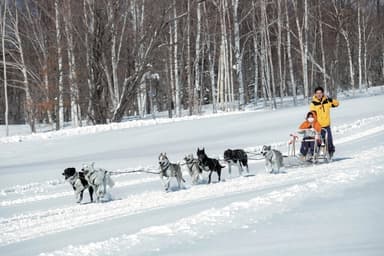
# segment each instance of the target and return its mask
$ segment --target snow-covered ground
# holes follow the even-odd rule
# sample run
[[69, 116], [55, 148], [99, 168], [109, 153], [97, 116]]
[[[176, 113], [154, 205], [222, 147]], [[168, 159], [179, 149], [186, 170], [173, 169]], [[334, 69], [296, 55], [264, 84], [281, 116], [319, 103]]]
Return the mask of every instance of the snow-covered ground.
[[[187, 189], [168, 193], [164, 193], [158, 176], [151, 174], [125, 174], [113, 176], [117, 186], [111, 190], [114, 201], [100, 204], [76, 204], [71, 187], [63, 181], [61, 174], [65, 167], [73, 166], [79, 168], [82, 163], [95, 161], [96, 165], [114, 171], [144, 168], [151, 170], [156, 168], [158, 154], [165, 151], [173, 162], [181, 161], [185, 154], [196, 152], [196, 148], [204, 146], [209, 155], [222, 157], [223, 151], [228, 148], [243, 148], [256, 151], [262, 144], [271, 144], [284, 152], [291, 132], [295, 130], [303, 119], [308, 107], [293, 107], [271, 111], [251, 111], [210, 116], [177, 119], [172, 121], [138, 121], [93, 128], [69, 129], [65, 132], [42, 133], [0, 139], [0, 255], [364, 255], [384, 255], [384, 219], [384, 186], [384, 95], [349, 99], [344, 97], [339, 108], [333, 109], [332, 116], [336, 150], [335, 161], [331, 163], [284, 169], [287, 173], [275, 175], [265, 173], [262, 161], [250, 160], [251, 177], [228, 177], [226, 167], [223, 174], [225, 182], [203, 185], [191, 186], [189, 177], [184, 173], [187, 180]], [[85, 203], [89, 200], [85, 193]]]

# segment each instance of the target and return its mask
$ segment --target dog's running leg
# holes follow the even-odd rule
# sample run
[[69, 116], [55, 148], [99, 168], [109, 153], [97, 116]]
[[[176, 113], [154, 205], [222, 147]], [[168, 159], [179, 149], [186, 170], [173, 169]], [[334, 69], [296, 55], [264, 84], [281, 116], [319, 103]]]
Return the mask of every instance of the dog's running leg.
[[184, 179], [183, 180], [182, 174], [180, 169], [179, 167], [178, 174], [176, 176], [178, 184], [179, 190], [182, 188], [185, 188], [183, 183], [182, 183]]
[[170, 187], [170, 182], [171, 178], [169, 177], [167, 177], [166, 186], [166, 191], [168, 191]]
[[77, 203], [81, 203], [81, 202], [83, 198], [83, 191], [82, 191], [78, 194], [78, 198]]
[[271, 169], [272, 167], [271, 173], [273, 174], [277, 174], [278, 173], [278, 169], [279, 169], [277, 165], [278, 164], [272, 164], [271, 162]]
[[239, 160], [237, 164], [238, 164], [239, 174], [239, 176], [242, 176], [243, 170], [242, 166], [240, 162]]
[[228, 169], [229, 177], [230, 179], [232, 175], [231, 172], [232, 162], [230, 161], [228, 161]]
[[165, 190], [167, 191], [168, 189], [166, 184], [168, 183], [164, 182], [164, 177], [165, 177], [161, 169], [160, 170], [160, 179]]
[[218, 178], [219, 183], [221, 180], [221, 169], [219, 168], [218, 172], [217, 170]]
[[248, 159], [244, 159], [241, 163], [242, 163], [242, 165], [246, 167], [246, 172], [249, 173], [248, 163]]
[[208, 177], [208, 184], [212, 183], [211, 182], [211, 178], [212, 174], [213, 171], [211, 170]]
[[89, 186], [89, 189], [88, 187], [91, 202], [93, 202], [93, 194], [94, 190], [92, 186]]
[[267, 173], [270, 172], [269, 167], [268, 169], [269, 165], [269, 162], [266, 158], [265, 165], [265, 170]]

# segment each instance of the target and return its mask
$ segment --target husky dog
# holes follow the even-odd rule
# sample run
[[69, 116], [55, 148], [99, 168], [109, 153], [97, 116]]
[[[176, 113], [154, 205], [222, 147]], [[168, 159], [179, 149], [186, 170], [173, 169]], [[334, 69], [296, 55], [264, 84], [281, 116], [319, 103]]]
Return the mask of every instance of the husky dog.
[[206, 155], [205, 150], [204, 148], [200, 150], [198, 147], [197, 151], [197, 155], [199, 162], [199, 163], [203, 170], [211, 172], [209, 173], [208, 184], [211, 182], [211, 176], [214, 170], [218, 175], [218, 180], [220, 183], [221, 179], [221, 169], [225, 167], [223, 165], [222, 167], [217, 159], [210, 158]]
[[231, 167], [233, 163], [237, 164], [238, 166], [239, 172], [241, 176], [243, 172], [243, 166], [247, 167], [246, 168], [247, 173], [249, 173], [248, 162], [248, 157], [245, 151], [241, 149], [234, 149], [236, 150], [226, 149], [228, 150], [224, 151], [224, 159], [228, 164], [228, 169], [230, 177], [231, 175]]
[[197, 184], [202, 180], [201, 173], [202, 175], [202, 168], [200, 167], [198, 159], [194, 159], [193, 156], [193, 154], [189, 154], [184, 157], [184, 160], [188, 169], [190, 175], [192, 180], [192, 184], [196, 185]]
[[283, 165], [283, 156], [281, 152], [277, 150], [273, 149], [271, 149], [271, 146], [268, 146], [264, 145], [262, 149], [261, 153], [265, 158], [266, 162], [265, 163], [265, 167], [266, 171], [270, 171], [270, 173], [279, 173], [280, 169]]
[[65, 178], [65, 179], [72, 187], [75, 193], [75, 196], [77, 200], [77, 203], [81, 203], [81, 202], [83, 198], [83, 192], [87, 189], [89, 190], [90, 198], [91, 202], [93, 202], [93, 188], [89, 185], [84, 176], [84, 173], [80, 172], [77, 172], [75, 168], [71, 167], [70, 168], [66, 168], [62, 174]]
[[[159, 158], [158, 156], [160, 171], [160, 178], [163, 184], [166, 191], [169, 192], [170, 180], [171, 177], [175, 177], [178, 183], [179, 190], [184, 185], [181, 183], [186, 181], [183, 179], [180, 164], [177, 164], [171, 163], [166, 155], [166, 153], [160, 153]], [[167, 179], [164, 183], [164, 177], [167, 177]]]
[[101, 168], [97, 168], [97, 170], [94, 166], [94, 162], [90, 164], [84, 164], [82, 168], [83, 173], [84, 171], [84, 176], [90, 186], [92, 186], [95, 192], [96, 196], [96, 201], [99, 202], [104, 199], [105, 201], [105, 197], [107, 194], [107, 185], [111, 188], [115, 185], [114, 181], [111, 179], [110, 174], [107, 170]]

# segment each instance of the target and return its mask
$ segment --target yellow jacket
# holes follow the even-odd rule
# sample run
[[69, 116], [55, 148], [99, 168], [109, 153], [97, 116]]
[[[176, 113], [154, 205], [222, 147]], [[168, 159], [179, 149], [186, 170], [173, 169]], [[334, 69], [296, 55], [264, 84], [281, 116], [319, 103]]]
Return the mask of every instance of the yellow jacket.
[[317, 117], [317, 119], [321, 126], [324, 127], [330, 126], [331, 121], [330, 118], [330, 109], [333, 107], [338, 107], [339, 105], [339, 101], [335, 99], [325, 97], [325, 96], [320, 100], [315, 96], [313, 96], [312, 101], [310, 105], [310, 110], [312, 111], [316, 111]]

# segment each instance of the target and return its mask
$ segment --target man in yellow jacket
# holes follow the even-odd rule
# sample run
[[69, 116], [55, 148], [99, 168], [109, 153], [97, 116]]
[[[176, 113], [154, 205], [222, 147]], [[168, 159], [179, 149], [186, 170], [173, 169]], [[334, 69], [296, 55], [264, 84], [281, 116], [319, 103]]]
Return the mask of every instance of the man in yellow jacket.
[[339, 106], [339, 101], [326, 96], [323, 88], [319, 86], [315, 89], [315, 93], [312, 99], [310, 106], [310, 111], [316, 111], [317, 115], [317, 119], [323, 129], [321, 136], [324, 137], [327, 132], [328, 145], [328, 149], [330, 157], [332, 158], [335, 151], [335, 148], [333, 144], [333, 139], [330, 124], [331, 124], [330, 115], [330, 109]]

